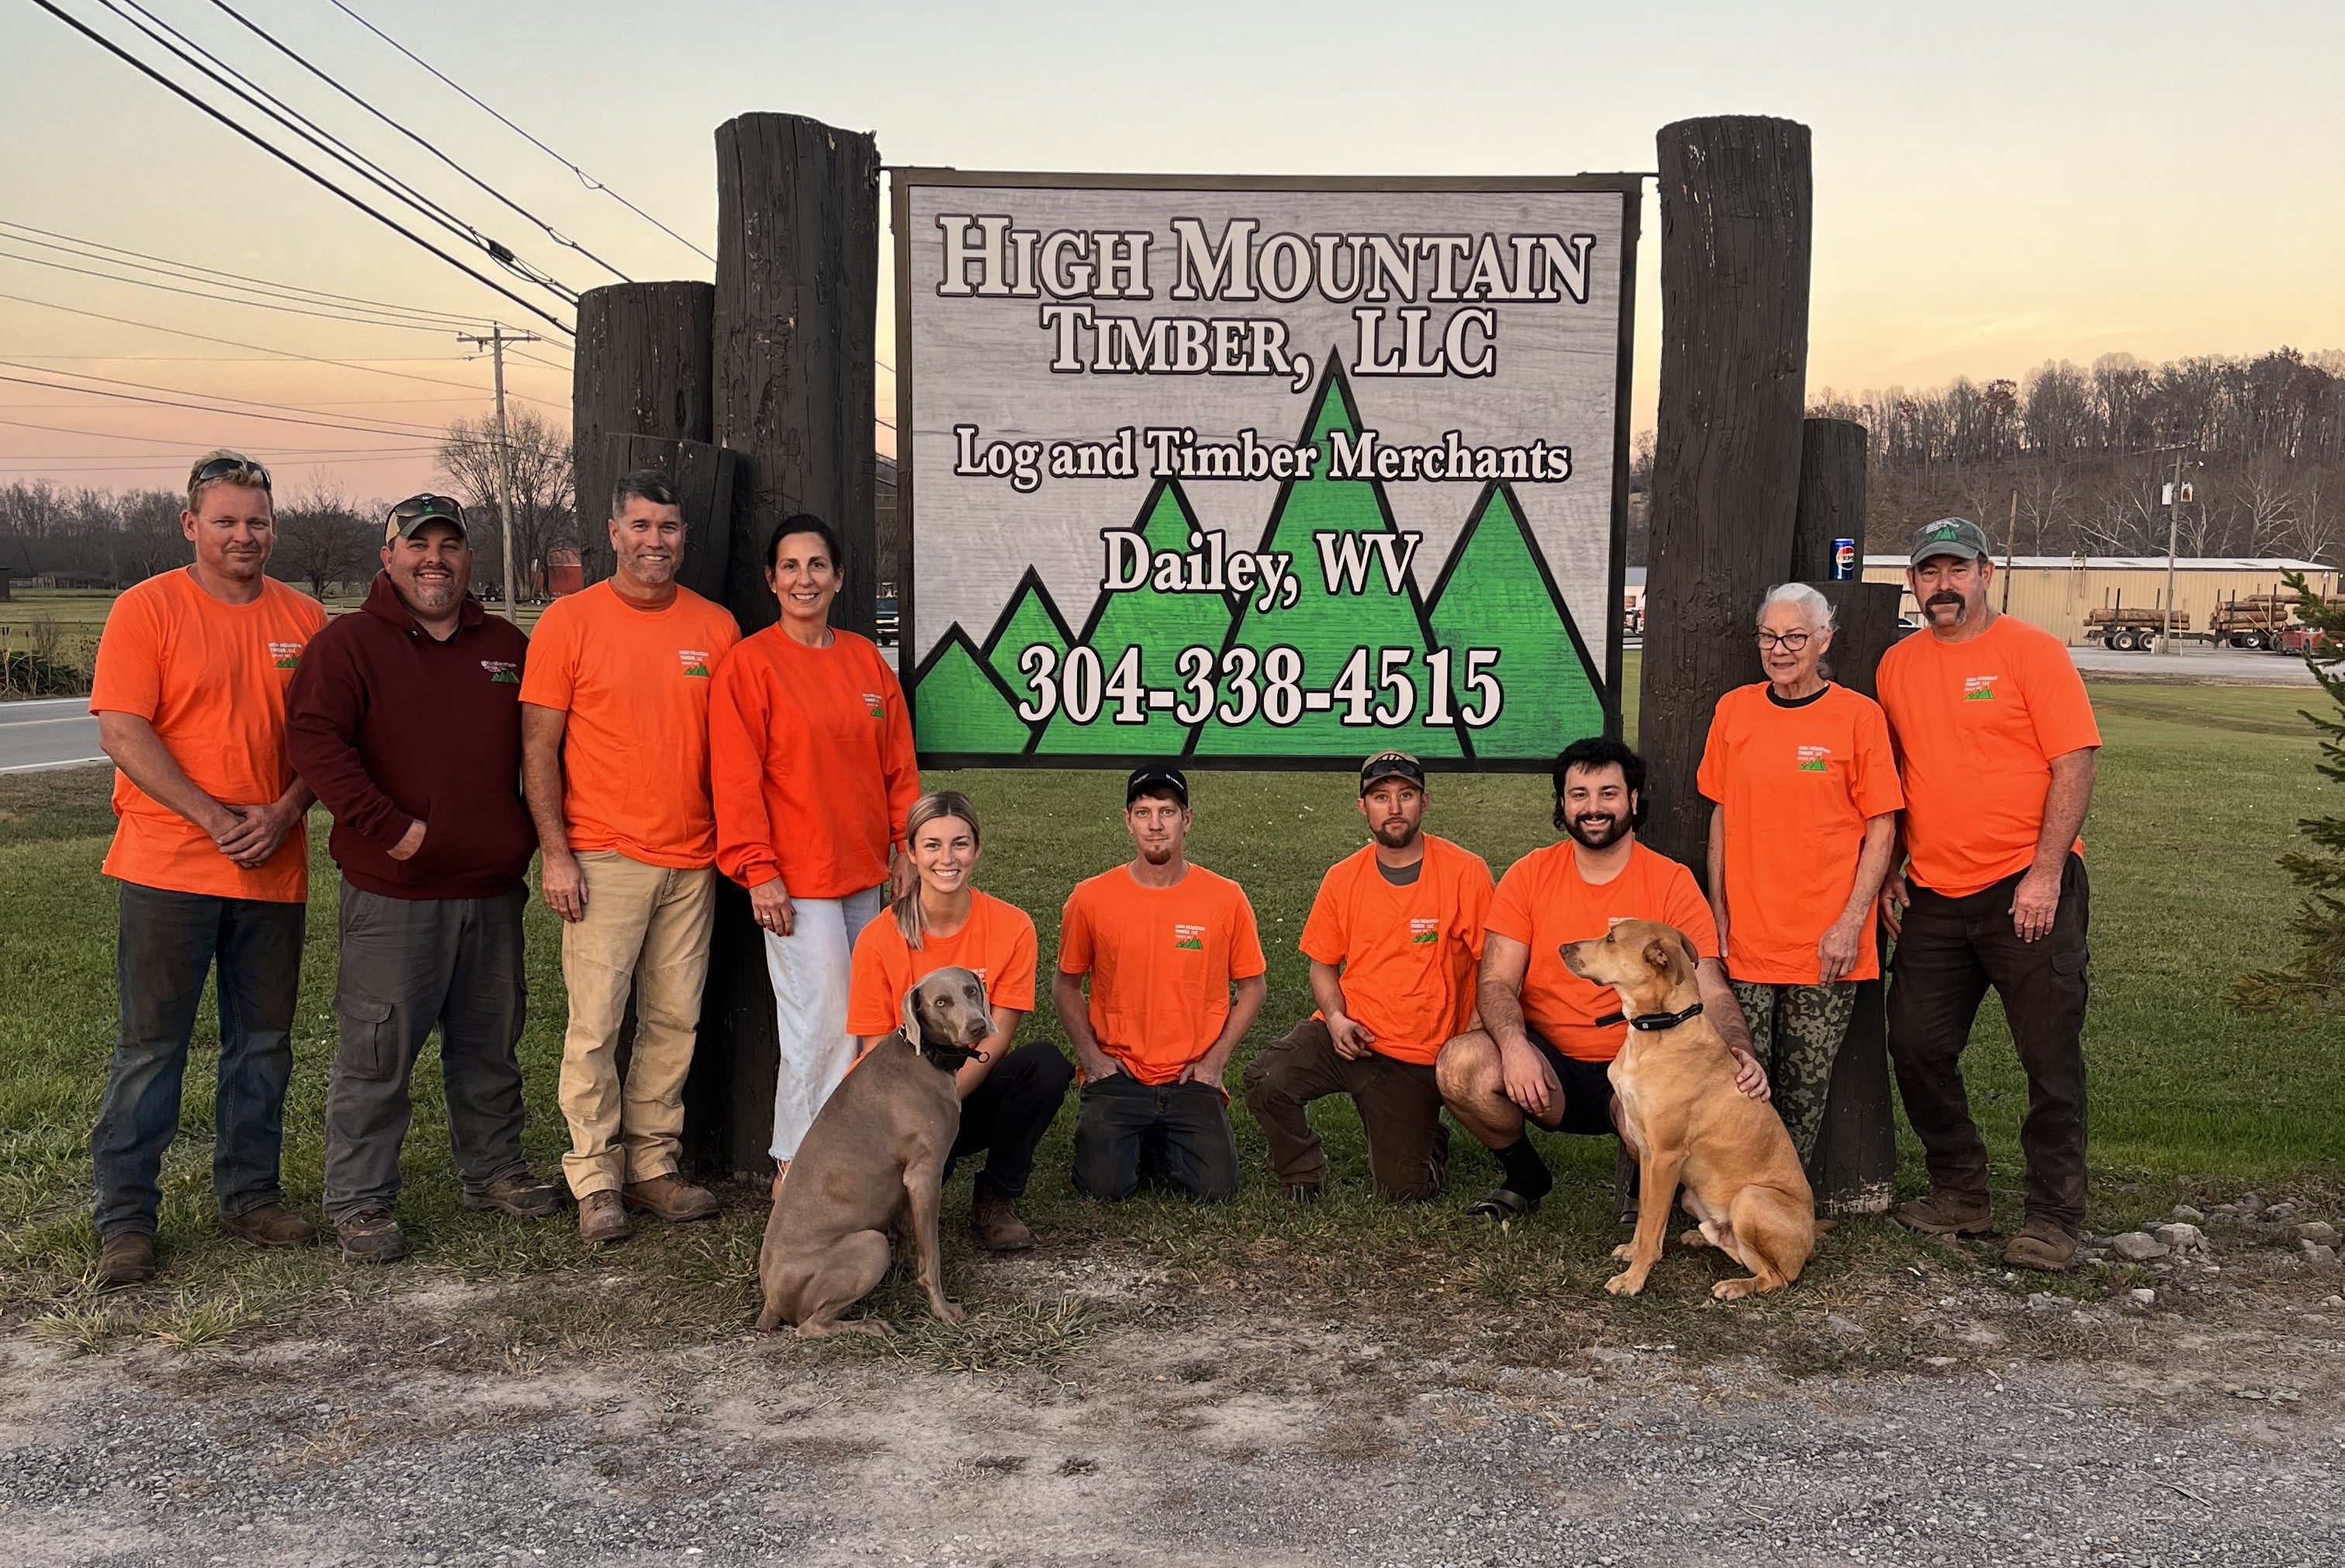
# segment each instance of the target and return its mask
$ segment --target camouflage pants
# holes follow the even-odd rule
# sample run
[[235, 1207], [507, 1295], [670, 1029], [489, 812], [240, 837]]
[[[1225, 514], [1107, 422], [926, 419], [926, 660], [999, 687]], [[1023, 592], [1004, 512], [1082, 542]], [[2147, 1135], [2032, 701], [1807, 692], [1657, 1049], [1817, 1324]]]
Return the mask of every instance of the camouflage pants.
[[1804, 1166], [1811, 1164], [1823, 1117], [1833, 1064], [1852, 1020], [1856, 986], [1853, 981], [1826, 985], [1772, 984], [1730, 981], [1751, 1035], [1753, 1052], [1768, 1074], [1774, 1104]]

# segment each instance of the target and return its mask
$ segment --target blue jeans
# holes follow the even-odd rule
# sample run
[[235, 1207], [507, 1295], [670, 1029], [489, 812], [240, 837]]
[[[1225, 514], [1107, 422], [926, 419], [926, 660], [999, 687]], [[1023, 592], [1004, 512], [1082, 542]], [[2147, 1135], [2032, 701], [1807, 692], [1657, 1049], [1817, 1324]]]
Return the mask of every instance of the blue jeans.
[[184, 893], [121, 882], [117, 966], [120, 1028], [91, 1148], [96, 1192], [96, 1224], [101, 1238], [127, 1232], [155, 1233], [160, 1203], [159, 1176], [164, 1155], [178, 1132], [188, 1051], [206, 981], [216, 966], [220, 1044], [215, 1118], [214, 1186], [222, 1214], [235, 1217], [282, 1200], [279, 1175], [283, 1107], [292, 1067], [290, 1032], [295, 1012], [305, 933], [306, 905]]

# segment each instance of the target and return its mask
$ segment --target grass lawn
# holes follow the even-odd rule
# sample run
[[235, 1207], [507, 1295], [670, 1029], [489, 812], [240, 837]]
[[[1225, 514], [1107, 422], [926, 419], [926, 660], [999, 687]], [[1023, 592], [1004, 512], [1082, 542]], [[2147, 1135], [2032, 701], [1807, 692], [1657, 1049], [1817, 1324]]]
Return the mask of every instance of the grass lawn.
[[[2324, 799], [2299, 691], [2096, 686], [2107, 743], [2088, 839], [2094, 887], [2093, 1227], [2105, 1230], [2158, 1213], [2183, 1195], [2334, 1190], [2345, 1142], [2345, 1042], [2333, 1028], [2236, 1014], [2228, 1002], [2232, 976], [2283, 951], [2294, 895], [2273, 860]], [[395, 1289], [414, 1272], [343, 1267], [330, 1249], [266, 1258], [213, 1231], [208, 1173], [213, 1027], [208, 1009], [188, 1077], [183, 1133], [166, 1166], [165, 1284], [106, 1300], [84, 1284], [94, 1255], [86, 1148], [114, 1032], [114, 895], [97, 869], [110, 826], [103, 770], [0, 779], [0, 1317], [86, 1344], [136, 1330], [195, 1344], [241, 1324]], [[1582, 1298], [1609, 1268], [1610, 1149], [1591, 1140], [1548, 1140], [1559, 1189], [1538, 1215], [1508, 1233], [1459, 1227], [1460, 1210], [1493, 1183], [1495, 1165], [1461, 1137], [1444, 1202], [1404, 1212], [1371, 1201], [1356, 1118], [1332, 1101], [1315, 1110], [1334, 1162], [1326, 1200], [1298, 1212], [1275, 1200], [1251, 1121], [1235, 1106], [1249, 1187], [1235, 1204], [1212, 1212], [1151, 1196], [1112, 1209], [1075, 1198], [1067, 1181], [1071, 1107], [1046, 1143], [1027, 1208], [1054, 1257], [1117, 1247], [1199, 1290], [1302, 1291], [1318, 1300], [1531, 1304], [1565, 1287]], [[519, 1282], [507, 1318], [552, 1346], [612, 1344], [645, 1329], [643, 1295], [581, 1285], [620, 1272], [654, 1289], [664, 1330], [717, 1331], [746, 1321], [763, 1207], [758, 1194], [734, 1188], [723, 1221], [645, 1234], [586, 1268], [567, 1218], [534, 1227], [462, 1212], [455, 1203], [435, 1070], [422, 1064], [401, 1214], [421, 1266]], [[1269, 1004], [1248, 1048], [1285, 1030], [1310, 1004], [1295, 941], [1321, 871], [1362, 841], [1350, 779], [1341, 775], [1209, 773], [1199, 777], [1193, 857], [1247, 886], [1271, 960]], [[1020, 770], [931, 776], [974, 796], [989, 829], [981, 883], [1034, 914], [1047, 960], [1071, 882], [1125, 858], [1116, 775]], [[312, 1207], [320, 1186], [321, 1105], [332, 1039], [334, 885], [320, 814], [311, 824], [316, 871], [285, 1159], [289, 1190]], [[949, 1363], [988, 1335], [1023, 1343], [1079, 1338], [1090, 1319], [1082, 1304], [1003, 1297], [959, 1237], [969, 1173], [946, 1197], [953, 1286], [981, 1307], [958, 1339], [899, 1308], [896, 1319]], [[1437, 777], [1429, 824], [1503, 867], [1552, 838], [1544, 779], [1518, 777]], [[525, 1040], [532, 1159], [551, 1173], [565, 1143], [553, 1097], [563, 1014], [553, 919], [531, 909], [531, 1016]], [[1858, 1298], [1910, 1261], [1974, 1257], [1860, 1223], [1836, 1236], [1799, 1294], [1808, 1305]], [[2025, 1087], [1991, 1002], [1969, 1060], [1974, 1102], [1994, 1152], [1998, 1204], [2013, 1201]], [[1680, 1339], [1713, 1271], [1674, 1263], [1614, 1321]], [[1905, 1185], [1920, 1185], [1917, 1150], [1901, 1128]]]

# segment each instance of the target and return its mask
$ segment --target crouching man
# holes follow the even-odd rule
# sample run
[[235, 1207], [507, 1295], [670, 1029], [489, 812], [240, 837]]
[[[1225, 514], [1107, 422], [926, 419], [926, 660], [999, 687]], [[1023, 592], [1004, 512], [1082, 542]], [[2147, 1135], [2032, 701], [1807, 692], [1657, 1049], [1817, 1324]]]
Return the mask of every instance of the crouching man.
[[1185, 861], [1185, 838], [1193, 820], [1185, 776], [1170, 767], [1137, 769], [1128, 778], [1125, 824], [1139, 851], [1131, 862], [1077, 884], [1064, 908], [1052, 1002], [1077, 1058], [1082, 1083], [1073, 1155], [1073, 1184], [1089, 1196], [1117, 1202], [1132, 1195], [1143, 1175], [1160, 1176], [1195, 1200], [1222, 1202], [1234, 1195], [1239, 1184], [1238, 1158], [1222, 1074], [1266, 997], [1265, 964], [1251, 905], [1237, 883]]
[[1767, 1078], [1751, 1054], [1746, 1024], [1724, 974], [1710, 910], [1689, 870], [1636, 841], [1646, 769], [1641, 759], [1616, 739], [1589, 737], [1560, 752], [1554, 766], [1555, 824], [1568, 837], [1516, 862], [1498, 882], [1490, 906], [1477, 992], [1481, 1025], [1445, 1045], [1436, 1066], [1443, 1098], [1454, 1116], [1496, 1155], [1504, 1173], [1503, 1185], [1467, 1211], [1500, 1222], [1530, 1213], [1552, 1187], [1551, 1173], [1526, 1133], [1526, 1122], [1548, 1131], [1592, 1135], [1618, 1135], [1609, 1069], [1628, 1032], [1613, 989], [1571, 974], [1559, 957], [1562, 944], [1603, 937], [1615, 921], [1660, 921], [1681, 931], [1696, 947], [1703, 1016], [1715, 1026], [1737, 1061], [1737, 1086], [1752, 1099], [1768, 1098]]
[[1449, 1145], [1434, 1064], [1447, 1041], [1474, 1027], [1476, 977], [1494, 883], [1486, 863], [1467, 850], [1421, 830], [1427, 802], [1426, 779], [1417, 758], [1390, 750], [1370, 758], [1361, 769], [1359, 806], [1372, 841], [1332, 868], [1323, 880], [1301, 938], [1317, 1011], [1254, 1058], [1243, 1074], [1247, 1105], [1265, 1134], [1272, 1169], [1289, 1200], [1316, 1199], [1327, 1161], [1304, 1110], [1313, 1100], [1339, 1094], [1351, 1096], [1365, 1133], [1372, 1178], [1378, 1195], [1396, 1201], [1430, 1200], [1442, 1189]]

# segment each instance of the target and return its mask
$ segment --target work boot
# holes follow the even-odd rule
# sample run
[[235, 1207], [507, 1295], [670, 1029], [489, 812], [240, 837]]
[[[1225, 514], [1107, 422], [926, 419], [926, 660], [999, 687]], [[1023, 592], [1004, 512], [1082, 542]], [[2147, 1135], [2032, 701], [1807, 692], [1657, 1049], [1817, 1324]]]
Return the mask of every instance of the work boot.
[[667, 1222], [685, 1222], [715, 1217], [718, 1210], [717, 1200], [708, 1189], [687, 1183], [673, 1172], [627, 1185], [624, 1189], [624, 1201], [628, 1208], [643, 1209]]
[[143, 1282], [153, 1277], [157, 1270], [154, 1238], [142, 1231], [120, 1232], [103, 1239], [96, 1281], [100, 1289], [115, 1289]]
[[523, 1169], [495, 1178], [480, 1191], [465, 1190], [461, 1197], [463, 1207], [470, 1209], [492, 1211], [524, 1220], [548, 1217], [559, 1211], [560, 1191], [554, 1184]]
[[223, 1232], [269, 1248], [296, 1248], [312, 1244], [316, 1238], [316, 1227], [281, 1203], [273, 1201], [240, 1214], [221, 1216], [220, 1227]]
[[1905, 1202], [1895, 1210], [1893, 1217], [1905, 1227], [1934, 1236], [1973, 1236], [1985, 1234], [1992, 1229], [1992, 1215], [1986, 1199], [1935, 1188], [1927, 1196]]
[[403, 1258], [407, 1251], [402, 1229], [391, 1213], [382, 1207], [369, 1207], [335, 1221], [335, 1228], [343, 1258], [356, 1263], [386, 1264]]
[[990, 1251], [1000, 1253], [1030, 1250], [1034, 1238], [1030, 1227], [1017, 1216], [1010, 1199], [980, 1182], [972, 1194], [971, 1227], [980, 1246]]
[[586, 1195], [578, 1201], [578, 1227], [581, 1240], [593, 1246], [624, 1240], [630, 1233], [630, 1223], [619, 1192], [607, 1189]]
[[2078, 1239], [2048, 1219], [2030, 1218], [2005, 1247], [2003, 1257], [2007, 1266], [2043, 1272], [2064, 1272], [2072, 1265], [2078, 1248]]

